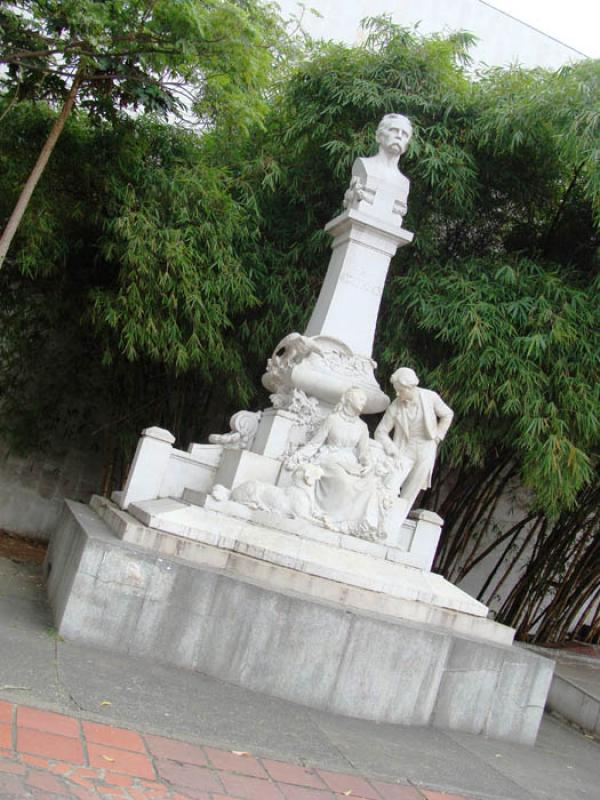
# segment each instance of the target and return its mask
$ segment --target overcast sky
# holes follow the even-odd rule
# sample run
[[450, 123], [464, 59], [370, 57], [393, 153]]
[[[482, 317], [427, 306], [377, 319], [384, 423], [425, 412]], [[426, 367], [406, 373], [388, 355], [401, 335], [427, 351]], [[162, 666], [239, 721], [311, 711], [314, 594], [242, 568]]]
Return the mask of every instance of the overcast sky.
[[593, 58], [600, 58], [600, 0], [484, 0], [487, 4], [497, 8], [537, 28], [547, 34]]

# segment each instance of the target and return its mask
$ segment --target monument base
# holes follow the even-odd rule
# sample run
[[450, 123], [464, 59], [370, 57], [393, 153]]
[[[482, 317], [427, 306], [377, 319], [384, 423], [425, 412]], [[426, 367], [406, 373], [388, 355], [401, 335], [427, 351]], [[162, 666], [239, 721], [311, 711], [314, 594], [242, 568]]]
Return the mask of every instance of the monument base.
[[[389, 723], [431, 726], [484, 734], [526, 744], [534, 743], [552, 675], [552, 661], [500, 642], [506, 628], [482, 617], [359, 587], [276, 564], [250, 555], [150, 528], [106, 501], [95, 501], [104, 516], [114, 515], [108, 524], [90, 507], [68, 501], [49, 548], [46, 564], [48, 591], [57, 630], [62, 636], [196, 670], [251, 689], [330, 712]], [[135, 533], [144, 546], [124, 541], [118, 536]]]

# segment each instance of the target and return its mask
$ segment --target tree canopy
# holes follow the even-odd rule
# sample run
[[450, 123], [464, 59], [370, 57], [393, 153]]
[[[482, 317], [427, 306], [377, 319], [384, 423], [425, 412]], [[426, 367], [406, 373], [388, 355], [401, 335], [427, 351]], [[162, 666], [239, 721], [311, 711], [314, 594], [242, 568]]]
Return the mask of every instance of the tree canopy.
[[[253, 283], [243, 262], [254, 232], [252, 213], [235, 196], [232, 177], [222, 165], [210, 163], [205, 152], [207, 141], [180, 129], [143, 119], [126, 121], [117, 127], [92, 124], [82, 115], [69, 122], [44, 177], [45, 191], [34, 195], [30, 218], [36, 222], [23, 227], [10, 269], [4, 270], [0, 306], [5, 345], [1, 373], [3, 430], [23, 446], [56, 447], [67, 441], [83, 446], [120, 447], [121, 435], [130, 445], [149, 416], [189, 438], [197, 429], [205, 394], [215, 382], [223, 384], [223, 393], [233, 404], [249, 397], [250, 387], [242, 346], [233, 329], [235, 315], [243, 315], [256, 305]], [[14, 109], [0, 132], [0, 197], [6, 197], [1, 187], [16, 180], [23, 169], [22, 144], [44, 136], [46, 111], [26, 107]], [[178, 409], [188, 384], [195, 390], [185, 408]], [[185, 421], [175, 422], [170, 415], [185, 412]]]
[[141, 110], [190, 118], [205, 127], [218, 122], [226, 129], [243, 132], [260, 121], [264, 108], [264, 95], [287, 40], [278, 16], [259, 0], [109, 0], [54, 1], [18, 0], [0, 5], [0, 65], [7, 69], [0, 73], [0, 92], [13, 93], [7, 109], [21, 99], [61, 101], [62, 107], [21, 190], [0, 238], [0, 264], [1, 268], [33, 194], [73, 107], [84, 107], [92, 117], [113, 119], [127, 110], [132, 114]]
[[0, 4], [0, 30], [2, 37], [0, 61], [8, 67], [1, 79], [4, 93], [13, 92], [17, 100], [42, 98], [51, 101], [64, 99], [75, 77], [80, 77], [79, 104], [91, 113], [108, 119], [125, 109], [194, 114], [205, 121], [226, 120], [240, 130], [257, 121], [264, 109], [264, 93], [272, 75], [271, 70], [285, 40], [282, 24], [269, 7], [257, 0], [100, 0], [8, 0]]

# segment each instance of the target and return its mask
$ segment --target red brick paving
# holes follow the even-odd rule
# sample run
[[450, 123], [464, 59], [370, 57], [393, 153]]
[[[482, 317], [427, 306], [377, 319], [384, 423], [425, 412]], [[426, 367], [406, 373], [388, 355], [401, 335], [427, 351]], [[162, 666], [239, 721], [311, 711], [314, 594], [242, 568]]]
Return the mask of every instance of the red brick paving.
[[380, 800], [380, 796], [376, 789], [363, 778], [358, 776], [338, 773], [322, 770], [318, 770], [318, 773], [328, 787], [334, 791], [346, 795], [348, 791], [351, 797], [361, 797], [367, 800]]
[[416, 789], [410, 786], [406, 786], [378, 781], [372, 781], [373, 786], [376, 788], [383, 800], [422, 800], [423, 793], [419, 793]]
[[287, 784], [279, 784], [286, 800], [329, 800], [332, 796], [328, 790], [324, 790]]
[[40, 771], [30, 771], [26, 781], [27, 786], [38, 788], [46, 792], [51, 793], [66, 795], [68, 796], [68, 792], [64, 783], [53, 775], [49, 773], [45, 773]]
[[217, 774], [209, 769], [192, 764], [181, 764], [177, 762], [166, 760], [158, 761], [157, 768], [159, 777], [168, 783], [180, 787], [186, 787], [193, 788], [204, 791], [218, 792], [222, 790], [222, 785]]
[[201, 766], [206, 766], [208, 762], [206, 755], [202, 747], [164, 737], [146, 734], [145, 738], [150, 754], [155, 757], [161, 759], [168, 759], [182, 763], [193, 764]]
[[283, 800], [283, 796], [277, 785], [267, 780], [228, 773], [220, 773], [226, 791], [231, 795], [247, 800]]
[[0, 748], [5, 749], [10, 749], [12, 746], [12, 726], [8, 724], [0, 723]]
[[326, 787], [322, 780], [311, 770], [294, 764], [266, 759], [262, 759], [263, 764], [272, 779], [277, 782], [321, 789], [325, 789]]
[[0, 722], [12, 723], [13, 705], [9, 703], [4, 701], [0, 701]]
[[27, 753], [32, 755], [43, 756], [49, 759], [65, 761], [72, 763], [82, 764], [84, 759], [83, 751], [79, 739], [65, 737], [27, 728], [18, 727], [17, 732], [17, 750], [22, 753]]
[[0, 701], [0, 796], [26, 800], [347, 800], [468, 800], [462, 796], [419, 788], [411, 785], [373, 780], [355, 774], [334, 772], [271, 759], [262, 759], [243, 751], [228, 751], [37, 709]]
[[78, 738], [79, 734], [79, 724], [76, 719], [63, 715], [22, 706], [17, 708], [17, 724], [19, 728], [28, 728], [68, 737], [74, 738]]
[[102, 745], [107, 745], [126, 750], [142, 753], [146, 752], [143, 740], [138, 733], [126, 729], [118, 728], [107, 725], [83, 721], [82, 724], [84, 736], [89, 742], [93, 742]]
[[264, 769], [256, 759], [243, 751], [236, 753], [206, 747], [205, 750], [213, 766], [220, 770], [224, 770], [260, 778], [267, 779], [268, 776]]
[[90, 766], [96, 768], [108, 768], [113, 772], [124, 773], [148, 779], [155, 779], [155, 771], [151, 759], [145, 754], [132, 752], [101, 744], [101, 745], [88, 741], [87, 746]]

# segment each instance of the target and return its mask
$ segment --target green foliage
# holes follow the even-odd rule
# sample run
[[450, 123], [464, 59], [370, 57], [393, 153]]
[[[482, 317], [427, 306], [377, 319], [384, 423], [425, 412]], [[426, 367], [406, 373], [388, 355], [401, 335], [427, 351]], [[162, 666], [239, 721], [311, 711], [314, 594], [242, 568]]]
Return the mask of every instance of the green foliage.
[[[118, 350], [130, 361], [146, 356], [178, 371], [199, 367], [207, 377], [214, 369], [234, 373], [242, 368], [234, 343], [225, 338], [233, 317], [255, 304], [252, 284], [240, 261], [253, 225], [249, 213], [232, 198], [231, 179], [223, 169], [207, 164], [202, 153], [204, 144], [195, 137], [170, 129], [138, 124], [134, 135], [125, 136], [117, 169], [109, 178], [102, 251], [108, 262], [121, 265], [116, 284], [92, 292], [94, 321], [101, 327], [105, 326], [117, 334]], [[145, 150], [150, 143], [152, 156], [148, 157]]]
[[522, 259], [512, 261], [488, 258], [468, 260], [412, 270], [408, 275], [396, 278], [391, 287], [393, 297], [388, 315], [402, 317], [432, 381], [451, 399], [458, 421], [449, 440], [447, 454], [452, 464], [459, 466], [465, 461], [481, 465], [490, 452], [511, 449], [512, 457], [520, 463], [522, 482], [534, 491], [537, 503], [551, 514], [574, 505], [579, 492], [594, 476], [591, 462], [598, 435], [600, 401], [598, 375], [600, 312], [595, 297], [598, 285], [583, 290], [569, 283], [570, 273]]
[[16, 0], [0, 4], [0, 62], [8, 67], [0, 79], [5, 94], [12, 93], [19, 99], [63, 99], [75, 74], [83, 78], [79, 94], [81, 106], [102, 118], [113, 117], [123, 109], [194, 114], [206, 123], [218, 120], [240, 131], [258, 121], [264, 109], [263, 95], [271, 76], [272, 67], [280, 58], [287, 41], [278, 17], [269, 6], [257, 0], [109, 0]]
[[[215, 394], [219, 421], [230, 405], [247, 402], [250, 389], [241, 342], [234, 330], [234, 320], [256, 306], [252, 282], [244, 266], [244, 253], [251, 247], [257, 224], [250, 210], [234, 197], [231, 174], [224, 168], [206, 160], [210, 137], [199, 138], [180, 129], [141, 119], [112, 126], [93, 124], [82, 115], [70, 119], [44, 177], [45, 191], [33, 195], [30, 222], [20, 228], [12, 266], [2, 274], [0, 313], [3, 349], [0, 370], [2, 434], [20, 447], [59, 448], [69, 442], [110, 451], [116, 447], [122, 458], [149, 418], [188, 438], [198, 435], [203, 406]], [[10, 185], [25, 171], [23, 141], [34, 147], [45, 135], [48, 111], [19, 103], [0, 130], [0, 215], [8, 203]]]
[[[127, 444], [150, 415], [179, 434], [197, 428], [198, 408], [218, 395], [242, 403], [250, 389], [231, 319], [255, 305], [252, 282], [241, 260], [255, 232], [254, 214], [234, 196], [233, 178], [217, 155], [261, 120], [275, 66], [280, 78], [291, 44], [274, 9], [260, 0], [79, 0], [72, 2], [19, 0], [0, 3], [0, 117], [0, 219], [6, 219], [55, 120], [53, 112], [78, 80], [77, 112], [69, 121], [15, 238], [8, 274], [2, 276], [3, 300], [0, 317], [3, 326], [2, 413], [5, 435], [21, 446], [56, 447], [68, 441], [92, 442], [109, 452], [122, 432]], [[213, 147], [208, 133], [201, 140], [155, 119], [167, 116], [218, 131], [226, 147]], [[139, 112], [153, 111], [154, 121], [144, 121]]]
[[529, 162], [539, 170], [546, 164], [548, 201], [560, 202], [571, 175], [577, 181], [580, 192], [593, 207], [596, 225], [600, 225], [600, 155], [597, 147], [600, 136], [600, 67], [598, 61], [584, 61], [555, 72], [514, 68], [508, 71], [496, 70], [487, 73], [476, 86], [483, 112], [473, 130], [473, 134], [482, 144], [491, 148], [495, 155], [505, 153], [519, 158], [522, 164]]

